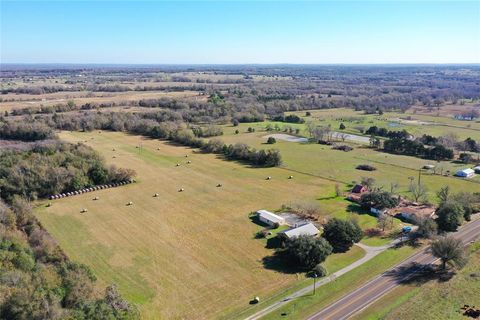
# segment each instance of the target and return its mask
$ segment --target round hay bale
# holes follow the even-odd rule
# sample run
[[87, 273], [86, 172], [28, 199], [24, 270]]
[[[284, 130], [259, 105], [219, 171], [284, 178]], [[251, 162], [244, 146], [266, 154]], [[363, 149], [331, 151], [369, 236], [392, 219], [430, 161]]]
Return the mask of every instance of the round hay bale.
[[188, 157], [188, 153], [187, 155], [184, 156], [187, 157]]
[[271, 176], [269, 176], [265, 179], [267, 180], [271, 180], [272, 179]]
[[112, 156], [112, 158], [116, 158], [116, 156]]
[[159, 195], [160, 194], [156, 193], [155, 192], [154, 197], [158, 197]]
[[79, 212], [84, 213], [88, 212], [89, 211], [85, 208], [84, 208]]
[[132, 203], [131, 201], [127, 203], [128, 206], [132, 206], [133, 205], [133, 201]]
[[293, 176], [291, 174], [288, 179], [293, 179]]
[[113, 147], [112, 151], [116, 151], [115, 147], [114, 149]]
[[183, 192], [184, 190], [184, 188], [181, 188], [177, 191], [179, 192]]
[[157, 148], [157, 150], [160, 150], [160, 148]]
[[191, 164], [191, 163], [190, 159], [188, 162], [187, 160], [187, 164]]
[[217, 184], [217, 187], [222, 187], [222, 184]]
[[49, 197], [50, 200], [53, 200], [54, 198], [53, 194], [52, 196]]
[[177, 162], [176, 167], [179, 167], [181, 165], [178, 163]]

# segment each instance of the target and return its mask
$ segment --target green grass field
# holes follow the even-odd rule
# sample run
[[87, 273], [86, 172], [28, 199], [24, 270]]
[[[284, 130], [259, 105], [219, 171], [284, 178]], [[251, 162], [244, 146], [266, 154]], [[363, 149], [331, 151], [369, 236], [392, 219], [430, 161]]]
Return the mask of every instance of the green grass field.
[[[460, 169], [468, 167], [467, 165], [446, 161], [439, 162], [408, 156], [397, 155], [379, 152], [362, 145], [351, 144], [355, 150], [348, 152], [334, 150], [330, 147], [313, 143], [300, 143], [283, 141], [278, 139], [275, 145], [267, 145], [265, 135], [277, 133], [265, 131], [266, 123], [257, 123], [255, 124], [241, 124], [237, 127], [230, 126], [224, 127], [225, 134], [219, 138], [228, 143], [244, 142], [258, 149], [263, 148], [275, 148], [281, 151], [283, 162], [283, 168], [293, 174], [299, 172], [336, 181], [344, 185], [346, 190], [348, 190], [347, 184], [360, 181], [362, 176], [375, 178], [377, 185], [382, 186], [386, 190], [390, 190], [390, 183], [398, 183], [399, 187], [397, 191], [401, 194], [408, 196], [409, 177], [413, 177], [417, 181], [420, 169], [427, 164], [433, 164], [453, 173]], [[429, 190], [429, 198], [432, 203], [436, 201], [435, 192], [444, 186], [448, 185], [455, 191], [469, 190], [480, 192], [480, 175], [467, 180], [451, 176], [446, 177], [422, 171], [421, 182], [426, 185]], [[361, 171], [354, 168], [360, 164], [369, 164], [375, 166], [378, 170], [371, 172]], [[248, 127], [252, 127], [257, 130], [252, 133], [246, 132]], [[293, 125], [293, 127], [303, 128], [303, 125]], [[239, 130], [240, 134], [234, 134], [234, 130]]]
[[305, 112], [293, 112], [302, 117], [307, 121], [313, 121], [323, 126], [331, 125], [333, 130], [338, 130], [341, 122], [346, 126], [345, 132], [356, 134], [360, 134], [356, 127], [363, 127], [367, 129], [371, 126], [383, 127], [389, 130], [406, 130], [413, 135], [418, 136], [425, 134], [436, 136], [444, 135], [448, 133], [452, 133], [463, 139], [470, 137], [477, 140], [480, 138], [480, 123], [476, 121], [463, 121], [452, 118], [454, 116], [415, 114], [409, 113], [386, 112], [382, 115], [374, 114], [364, 114], [363, 111], [355, 111], [345, 108], [340, 108], [336, 109], [312, 110], [310, 117], [305, 117]]
[[[260, 227], [249, 220], [250, 212], [263, 208], [276, 211], [285, 202], [317, 199], [330, 196], [334, 189], [334, 183], [308, 174], [296, 174], [294, 179], [288, 180], [289, 171], [279, 168], [258, 169], [219, 159], [214, 155], [199, 154], [188, 148], [170, 145], [169, 143], [119, 133], [97, 132], [87, 133], [61, 133], [60, 138], [73, 142], [84, 142], [100, 152], [111, 164], [134, 169], [138, 172], [138, 183], [113, 189], [103, 190], [54, 201], [51, 207], [40, 206], [36, 211], [38, 218], [73, 260], [85, 263], [92, 267], [102, 284], [115, 282], [127, 298], [141, 305], [144, 318], [186, 318], [207, 319], [221, 317], [234, 311], [249, 307], [248, 301], [255, 295], [266, 297], [288, 289], [305, 279], [303, 274], [285, 274], [264, 268], [262, 258], [271, 255], [273, 250], [265, 248], [265, 243], [253, 237]], [[356, 251], [343, 257], [331, 256], [326, 264], [332, 269], [346, 265], [363, 255]], [[87, 208], [89, 212], [81, 214], [81, 208]], [[265, 176], [272, 176], [272, 180], [266, 181]], [[98, 201], [91, 200], [95, 196], [101, 197]], [[185, 188], [185, 192], [178, 192], [178, 188]], [[158, 198], [153, 197], [154, 193], [161, 194]], [[134, 206], [126, 205], [131, 200]], [[217, 188], [218, 182], [224, 186]]]
[[[377, 226], [376, 218], [362, 211], [344, 198], [335, 196], [336, 183], [345, 192], [364, 176], [375, 177], [377, 185], [389, 190], [391, 182], [399, 183], [398, 193], [408, 196], [409, 177], [418, 178], [418, 169], [431, 161], [410, 157], [386, 154], [358, 145], [350, 152], [333, 150], [328, 146], [310, 143], [303, 144], [277, 140], [275, 146], [265, 144], [266, 122], [224, 127], [225, 134], [219, 138], [229, 143], [244, 142], [256, 148], [278, 148], [282, 154], [283, 166], [276, 168], [252, 168], [237, 162], [226, 161], [215, 155], [199, 153], [192, 149], [156, 140], [112, 132], [62, 132], [59, 137], [70, 142], [84, 142], [98, 151], [106, 158], [108, 163], [137, 170], [138, 183], [114, 189], [97, 191], [100, 201], [92, 201], [93, 193], [55, 201], [51, 207], [40, 206], [36, 211], [37, 216], [71, 258], [91, 266], [102, 284], [116, 282], [125, 297], [140, 305], [143, 317], [147, 319], [164, 318], [230, 319], [235, 315], [253, 312], [270, 301], [308, 284], [303, 274], [284, 274], [264, 267], [261, 259], [274, 253], [265, 247], [267, 241], [255, 238], [255, 233], [263, 228], [249, 220], [249, 214], [259, 209], [278, 210], [282, 205], [302, 201], [318, 201], [322, 217], [355, 218], [364, 229]], [[435, 203], [435, 191], [446, 185], [457, 191], [480, 191], [480, 178], [476, 177], [472, 181], [423, 173], [421, 178], [429, 190], [429, 199]], [[292, 317], [296, 319], [308, 314], [312, 304], [325, 303], [350, 288], [346, 282], [334, 288], [336, 294], [313, 299], [303, 299]], [[326, 262], [327, 268], [332, 272], [360, 258], [364, 253], [356, 248], [347, 254], [330, 256]], [[355, 284], [360, 284], [370, 274], [368, 268], [354, 271], [347, 278]], [[374, 237], [362, 240], [366, 245], [383, 245], [391, 239]], [[355, 166], [365, 163], [374, 165], [379, 170], [372, 172], [358, 171]], [[403, 257], [406, 248], [391, 254], [392, 263]], [[262, 296], [262, 303], [253, 307], [247, 303], [254, 296]], [[453, 171], [462, 166], [454, 163], [443, 162], [444, 169]], [[389, 266], [382, 261], [377, 272]], [[257, 132], [247, 133], [247, 127], [255, 127]], [[88, 213], [80, 214], [81, 208], [88, 208]], [[397, 228], [404, 223], [394, 220]], [[291, 125], [303, 130], [305, 125]], [[134, 206], [125, 206], [131, 200]], [[161, 196], [154, 198], [156, 192]]]

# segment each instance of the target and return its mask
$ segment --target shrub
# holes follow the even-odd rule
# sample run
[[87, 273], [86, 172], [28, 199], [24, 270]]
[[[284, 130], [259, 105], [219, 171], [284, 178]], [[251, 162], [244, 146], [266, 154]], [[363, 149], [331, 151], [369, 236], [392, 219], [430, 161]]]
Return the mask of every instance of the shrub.
[[376, 167], [366, 164], [361, 164], [356, 167], [356, 169], [360, 170], [369, 171], [373, 171], [377, 170]]
[[323, 277], [327, 275], [328, 273], [325, 267], [320, 264], [317, 264], [310, 272], [312, 277], [316, 276], [317, 277]]
[[268, 144], [275, 144], [276, 143], [276, 139], [273, 137], [269, 137], [267, 141]]
[[337, 150], [348, 152], [353, 150], [353, 147], [351, 147], [347, 145], [336, 145], [332, 147], [332, 149]]

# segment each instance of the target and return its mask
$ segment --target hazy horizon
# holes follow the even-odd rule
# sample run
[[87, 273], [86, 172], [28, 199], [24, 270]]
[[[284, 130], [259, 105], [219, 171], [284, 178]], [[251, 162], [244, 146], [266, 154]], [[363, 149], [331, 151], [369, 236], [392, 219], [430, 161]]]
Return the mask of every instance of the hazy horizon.
[[234, 1], [222, 2], [208, 1], [88, 2], [1, 1], [1, 26], [0, 61], [4, 64], [98, 64], [125, 65], [262, 65], [266, 64], [319, 65], [480, 64], [480, 1], [455, 2], [447, 1], [370, 2], [366, 1], [341, 2], [316, 1], [300, 2], [278, 1]]

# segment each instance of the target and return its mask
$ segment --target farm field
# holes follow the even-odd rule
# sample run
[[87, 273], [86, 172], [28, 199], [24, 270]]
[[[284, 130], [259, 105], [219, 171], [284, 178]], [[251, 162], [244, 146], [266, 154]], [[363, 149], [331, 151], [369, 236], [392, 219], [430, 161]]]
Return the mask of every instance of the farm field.
[[[100, 152], [111, 164], [134, 169], [138, 172], [138, 183], [122, 187], [94, 192], [100, 199], [94, 202], [92, 193], [54, 201], [51, 207], [40, 206], [36, 211], [37, 216], [72, 260], [89, 264], [104, 285], [115, 281], [127, 299], [140, 304], [144, 318], [186, 318], [207, 319], [219, 317], [248, 306], [248, 302], [254, 295], [269, 296], [287, 288], [304, 279], [302, 275], [281, 273], [264, 268], [261, 259], [272, 254], [263, 241], [253, 238], [259, 227], [248, 219], [249, 213], [260, 208], [275, 210], [285, 202], [317, 199], [331, 195], [334, 190], [334, 183], [308, 174], [295, 174], [294, 180], [287, 179], [289, 172], [282, 168], [254, 169], [237, 163], [220, 160], [213, 155], [199, 154], [188, 148], [170, 145], [169, 143], [118, 133], [96, 131], [88, 133], [62, 132], [59, 137], [70, 142], [82, 141]], [[353, 259], [347, 254], [344, 260], [332, 255], [326, 263], [335, 269]], [[88, 209], [87, 213], [79, 213], [82, 208]], [[179, 188], [185, 188], [185, 192], [178, 192]], [[154, 193], [161, 194], [158, 198], [153, 197]], [[267, 175], [274, 179], [265, 181]], [[215, 187], [219, 183], [223, 184], [221, 188]], [[126, 205], [131, 200], [134, 206]], [[193, 163], [186, 164], [187, 159]]]
[[[225, 134], [219, 138], [228, 143], [242, 142], [257, 148], [277, 148], [282, 155], [283, 165], [285, 169], [321, 177], [347, 185], [351, 185], [354, 181], [359, 182], [362, 176], [375, 178], [377, 185], [382, 186], [389, 191], [391, 183], [399, 183], [398, 192], [407, 196], [410, 181], [409, 177], [413, 177], [417, 181], [420, 169], [427, 164], [433, 164], [453, 173], [468, 166], [448, 161], [437, 162], [414, 157], [390, 154], [376, 151], [364, 146], [352, 144], [354, 150], [347, 152], [332, 149], [331, 146], [326, 146], [313, 143], [300, 143], [277, 140], [275, 145], [267, 145], [265, 136], [273, 133], [265, 131], [266, 123], [241, 124], [237, 127], [228, 127], [224, 128]], [[480, 191], [480, 176], [466, 180], [451, 176], [448, 177], [422, 172], [421, 180], [429, 189], [429, 200], [436, 201], [434, 192], [446, 185], [457, 191], [465, 190]], [[369, 164], [374, 166], [378, 169], [372, 172], [368, 172], [355, 169], [358, 164]], [[246, 132], [248, 127], [256, 128], [255, 132], [251, 133]], [[295, 128], [302, 128], [303, 125], [291, 125]], [[239, 130], [240, 134], [234, 134], [234, 130]], [[345, 191], [349, 189], [345, 186]]]
[[477, 242], [476, 251], [471, 253], [469, 263], [450, 280], [447, 282], [432, 280], [420, 286], [414, 283], [397, 288], [353, 318], [356, 320], [366, 320], [383, 319], [387, 320], [400, 319], [410, 320], [417, 319], [427, 320], [442, 319], [467, 319], [462, 313], [460, 309], [465, 303], [471, 306], [480, 306], [480, 297], [478, 293], [480, 289], [480, 281], [478, 278], [478, 267], [480, 264], [480, 250]]
[[442, 114], [438, 116], [431, 114], [423, 114], [387, 112], [381, 115], [375, 114], [366, 114], [362, 111], [356, 111], [344, 108], [337, 109], [311, 110], [311, 117], [305, 117], [305, 111], [299, 112], [292, 112], [308, 121], [313, 121], [318, 124], [324, 126], [331, 125], [333, 131], [338, 129], [341, 122], [346, 126], [345, 133], [360, 134], [357, 127], [362, 127], [366, 130], [371, 126], [383, 127], [389, 130], [406, 130], [410, 133], [416, 136], [427, 134], [434, 136], [439, 136], [449, 134], [455, 134], [461, 139], [480, 137], [480, 123], [476, 121], [465, 121], [454, 119], [452, 114]]
[[[0, 112], [10, 111], [15, 109], [19, 109], [32, 107], [33, 108], [43, 106], [50, 106], [58, 104], [65, 104], [70, 100], [79, 105], [87, 103], [107, 104], [114, 103], [118, 105], [128, 105], [129, 102], [134, 102], [143, 99], [158, 99], [163, 97], [167, 97], [181, 99], [186, 99], [198, 96], [198, 92], [192, 91], [179, 91], [175, 92], [155, 91], [127, 91], [125, 92], [96, 92], [89, 95], [85, 92], [61, 92], [49, 94], [35, 95], [28, 95], [24, 94], [20, 95], [10, 94], [2, 96], [3, 101], [0, 104]], [[13, 101], [9, 101], [9, 99], [17, 99]]]

